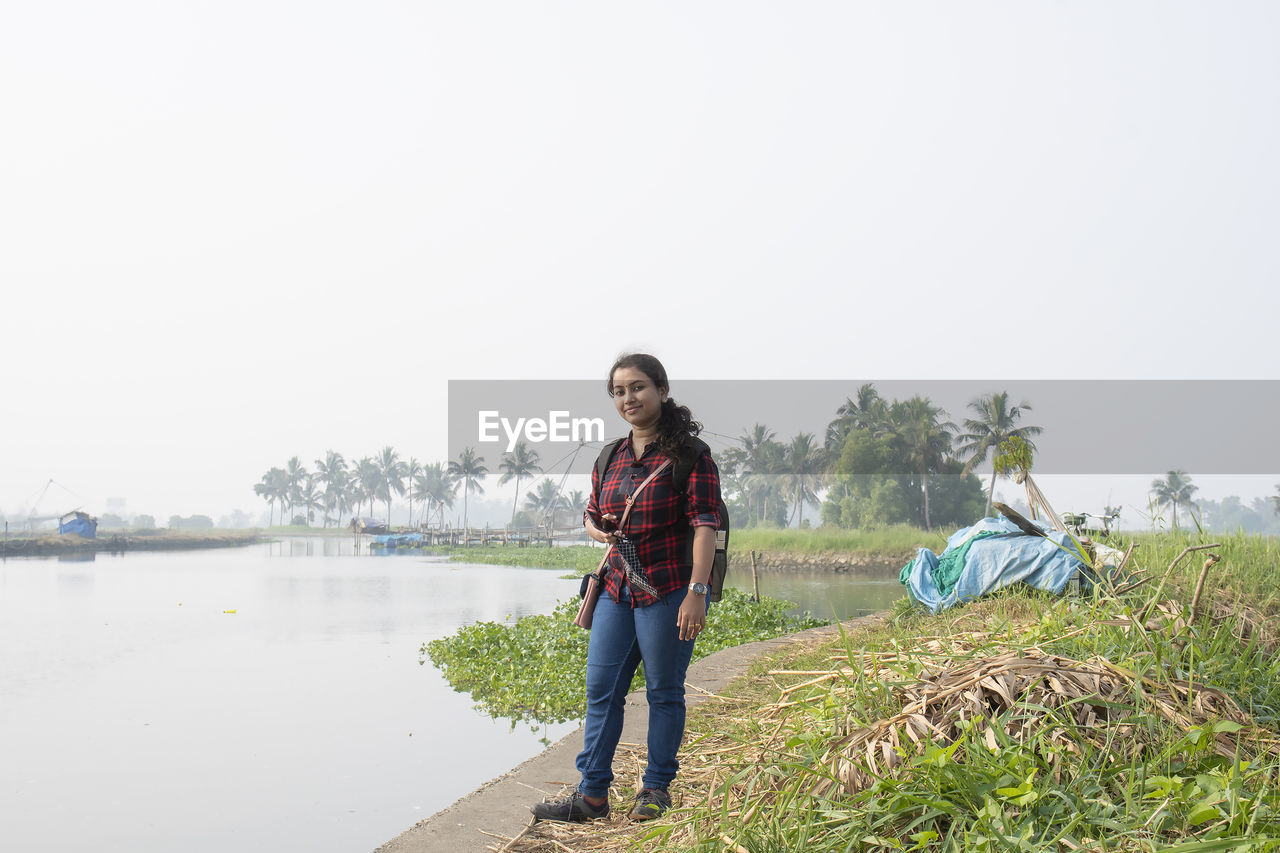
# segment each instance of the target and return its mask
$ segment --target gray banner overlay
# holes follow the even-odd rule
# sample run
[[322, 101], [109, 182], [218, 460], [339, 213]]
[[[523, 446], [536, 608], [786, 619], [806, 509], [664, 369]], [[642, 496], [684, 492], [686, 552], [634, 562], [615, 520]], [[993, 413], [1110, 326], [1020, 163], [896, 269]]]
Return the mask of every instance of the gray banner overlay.
[[[756, 423], [765, 424], [783, 444], [800, 431], [812, 433], [819, 446], [838, 408], [866, 382], [872, 382], [882, 398], [890, 402], [920, 395], [947, 412], [941, 419], [958, 424], [976, 416], [968, 403], [981, 395], [1007, 391], [1010, 405], [1031, 404], [1017, 424], [1041, 426], [1032, 472], [1043, 474], [1155, 474], [1178, 468], [1192, 474], [1270, 474], [1280, 472], [1280, 446], [1274, 437], [1280, 417], [1280, 380], [693, 380], [673, 383], [671, 397], [689, 408], [706, 429], [702, 437], [716, 450], [735, 446], [739, 437]], [[453, 459], [468, 446], [485, 459], [490, 472], [496, 473], [503, 454], [518, 440], [537, 451], [545, 471], [561, 471], [572, 460], [571, 474], [587, 473], [602, 442], [624, 435], [628, 428], [616, 412], [603, 380], [450, 380], [448, 395], [448, 453]]]

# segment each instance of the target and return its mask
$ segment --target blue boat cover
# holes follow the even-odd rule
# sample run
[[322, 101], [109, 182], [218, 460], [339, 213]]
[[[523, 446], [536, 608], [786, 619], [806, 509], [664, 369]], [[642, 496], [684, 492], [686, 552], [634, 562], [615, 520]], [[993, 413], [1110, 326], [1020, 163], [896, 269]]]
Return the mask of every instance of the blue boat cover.
[[1023, 532], [1005, 518], [985, 518], [972, 526], [958, 530], [948, 539], [946, 549], [938, 556], [926, 548], [919, 549], [917, 556], [901, 570], [900, 581], [907, 586], [913, 598], [928, 607], [934, 613], [1018, 582], [1054, 593], [1060, 593], [1083, 564], [1069, 536], [1036, 523], [1046, 532], [1046, 539]]
[[426, 537], [419, 533], [408, 533], [406, 534], [386, 534], [373, 536], [371, 546], [377, 548], [420, 547], [426, 543]]

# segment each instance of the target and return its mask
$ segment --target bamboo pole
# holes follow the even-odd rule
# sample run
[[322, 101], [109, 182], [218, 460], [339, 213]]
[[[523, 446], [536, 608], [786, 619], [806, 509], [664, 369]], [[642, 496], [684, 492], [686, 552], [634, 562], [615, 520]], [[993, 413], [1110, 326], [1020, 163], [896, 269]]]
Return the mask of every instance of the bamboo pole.
[[757, 551], [751, 550], [750, 554], [751, 558], [753, 587], [753, 599], [756, 603], [760, 601], [760, 597], [758, 581], [757, 562]]

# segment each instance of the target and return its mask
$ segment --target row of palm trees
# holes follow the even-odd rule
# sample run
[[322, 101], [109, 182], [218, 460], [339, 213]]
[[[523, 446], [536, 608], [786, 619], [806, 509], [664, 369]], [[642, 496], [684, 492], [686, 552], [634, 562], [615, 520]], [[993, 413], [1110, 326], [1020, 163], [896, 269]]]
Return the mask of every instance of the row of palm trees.
[[421, 508], [423, 521], [434, 515], [443, 519], [443, 511], [454, 504], [457, 483], [447, 469], [439, 463], [422, 464], [413, 458], [404, 461], [393, 447], [388, 446], [375, 456], [365, 456], [351, 464], [341, 453], [330, 450], [314, 461], [314, 470], [309, 471], [296, 455], [283, 466], [270, 468], [254, 486], [254, 492], [268, 503], [273, 521], [276, 505], [280, 506], [280, 521], [302, 517], [306, 523], [313, 523], [318, 512], [326, 526], [352, 512], [359, 516], [367, 503], [371, 513], [377, 501], [384, 502], [389, 516], [392, 498], [407, 496], [411, 523], [416, 505]]
[[[793, 524], [806, 506], [819, 503], [819, 491], [830, 483], [847, 439], [856, 431], [883, 441], [895, 456], [897, 466], [918, 476], [926, 526], [930, 526], [929, 476], [957, 458], [966, 459], [963, 474], [993, 458], [992, 484], [986, 499], [989, 513], [994, 489], [994, 462], [1001, 443], [1019, 436], [1030, 450], [1043, 428], [1018, 423], [1031, 406], [1025, 402], [1011, 403], [1006, 391], [982, 395], [968, 404], [974, 414], [960, 426], [945, 420], [946, 412], [920, 396], [903, 401], [886, 401], [869, 382], [838, 407], [820, 444], [813, 433], [799, 433], [783, 444], [766, 425], [757, 423], [737, 438], [737, 446], [718, 455], [728, 502], [745, 512], [746, 524]], [[412, 457], [405, 461], [391, 445], [351, 463], [337, 451], [327, 451], [309, 471], [297, 456], [265, 473], [253, 490], [268, 503], [271, 516], [279, 505], [281, 522], [300, 516], [311, 524], [319, 513], [324, 525], [382, 502], [390, 519], [392, 500], [407, 499], [411, 527], [418, 507], [421, 522], [444, 524], [444, 510], [452, 508], [461, 489], [464, 528], [468, 524], [470, 494], [484, 494], [483, 481], [490, 475], [485, 459], [469, 446], [450, 462], [424, 464]], [[586, 502], [580, 490], [566, 495], [551, 479], [544, 479], [535, 490], [525, 494], [525, 512], [542, 522], [564, 512], [579, 512]], [[521, 484], [543, 473], [539, 454], [521, 441], [499, 461], [499, 485], [515, 482], [511, 521], [516, 521]]]
[[[283, 467], [272, 467], [254, 487], [255, 494], [263, 498], [269, 505], [269, 523], [274, 522], [276, 505], [280, 507], [280, 524], [287, 518], [313, 524], [319, 513], [324, 528], [352, 513], [359, 516], [367, 503], [371, 513], [377, 501], [384, 504], [389, 521], [393, 498], [407, 498], [410, 526], [414, 525], [415, 505], [420, 511], [419, 522], [444, 525], [444, 511], [454, 506], [460, 486], [463, 499], [463, 527], [467, 526], [470, 493], [484, 494], [482, 482], [488, 474], [484, 459], [469, 447], [448, 463], [421, 463], [412, 457], [405, 461], [391, 445], [375, 456], [365, 456], [351, 464], [341, 453], [330, 450], [309, 471], [297, 456], [290, 458]], [[586, 500], [580, 490], [564, 495], [552, 480], [546, 479], [526, 495], [524, 511], [541, 522], [563, 513], [581, 512]], [[517, 501], [521, 482], [542, 472], [539, 455], [521, 441], [502, 459], [500, 485], [515, 480]], [[516, 520], [517, 508], [513, 502], [512, 521]]]

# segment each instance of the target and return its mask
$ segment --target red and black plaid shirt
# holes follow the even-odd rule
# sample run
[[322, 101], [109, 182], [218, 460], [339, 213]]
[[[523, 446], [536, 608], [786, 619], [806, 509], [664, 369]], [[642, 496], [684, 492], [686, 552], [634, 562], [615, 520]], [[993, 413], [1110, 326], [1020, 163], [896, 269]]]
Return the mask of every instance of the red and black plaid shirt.
[[[647, 606], [690, 583], [692, 566], [685, 563], [687, 538], [695, 526], [719, 527], [720, 482], [717, 468], [709, 452], [704, 452], [697, 459], [690, 473], [685, 498], [675, 492], [673, 481], [673, 463], [641, 492], [635, 501], [623, 532], [635, 543], [640, 565], [632, 568], [644, 570], [650, 583], [659, 594], [658, 599], [635, 587], [631, 588], [632, 606]], [[620, 521], [626, 508], [626, 499], [667, 458], [659, 452], [656, 441], [650, 443], [637, 464], [629, 435], [618, 447], [600, 483], [595, 468], [592, 474], [592, 489], [585, 515], [601, 530], [611, 530], [601, 519], [603, 514], [614, 513]], [[618, 602], [626, 576], [624, 564], [615, 549], [611, 549], [605, 575], [605, 591]]]

